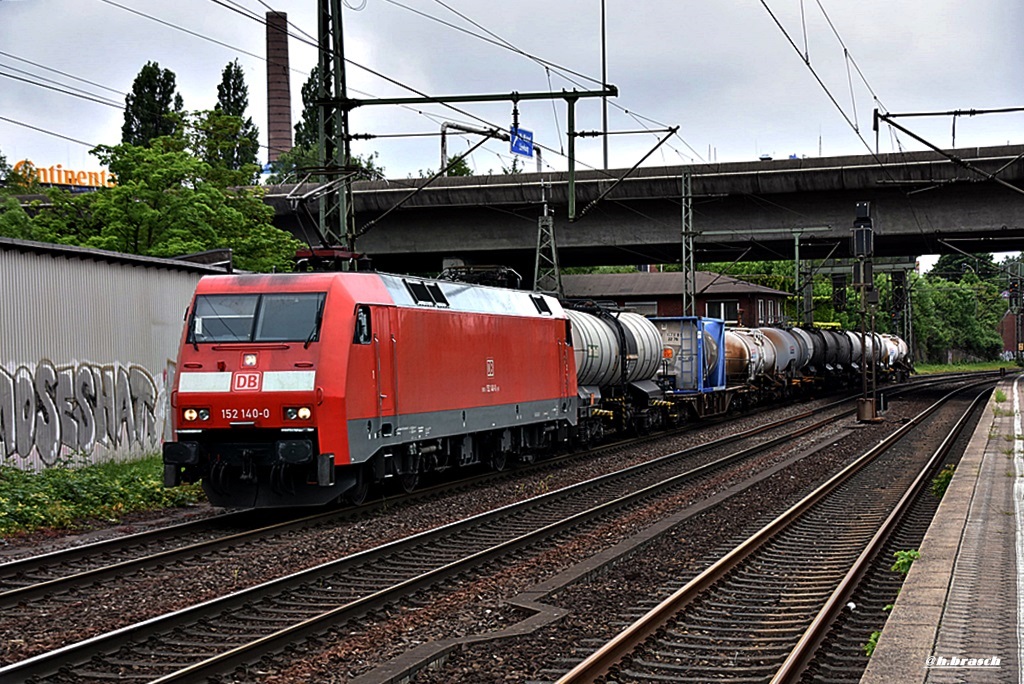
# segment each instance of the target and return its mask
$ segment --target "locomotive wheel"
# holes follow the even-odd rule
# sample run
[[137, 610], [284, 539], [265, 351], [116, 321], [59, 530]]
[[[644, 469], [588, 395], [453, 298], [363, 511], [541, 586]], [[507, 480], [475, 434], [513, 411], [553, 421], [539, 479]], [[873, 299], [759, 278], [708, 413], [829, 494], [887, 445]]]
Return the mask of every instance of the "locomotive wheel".
[[360, 469], [355, 486], [347, 492], [344, 496], [345, 501], [350, 504], [358, 506], [366, 502], [370, 491], [371, 483], [371, 479], [365, 469]]
[[505, 470], [508, 464], [507, 452], [499, 451], [491, 455], [490, 460], [490, 465], [492, 469], [499, 472]]
[[399, 476], [399, 484], [403, 492], [408, 494], [414, 491], [418, 487], [419, 481], [419, 473], [406, 473]]

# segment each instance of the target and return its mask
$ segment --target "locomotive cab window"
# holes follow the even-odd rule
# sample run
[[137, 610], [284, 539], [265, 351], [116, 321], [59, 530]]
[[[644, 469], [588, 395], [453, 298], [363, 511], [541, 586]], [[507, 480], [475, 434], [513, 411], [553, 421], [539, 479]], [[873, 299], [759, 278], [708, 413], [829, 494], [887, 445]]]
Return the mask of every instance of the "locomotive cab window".
[[354, 341], [355, 344], [370, 344], [372, 341], [372, 321], [369, 306], [359, 306], [356, 311]]
[[197, 295], [193, 320], [189, 333], [189, 343], [266, 342], [310, 342], [319, 338], [325, 293], [270, 293], [264, 294]]

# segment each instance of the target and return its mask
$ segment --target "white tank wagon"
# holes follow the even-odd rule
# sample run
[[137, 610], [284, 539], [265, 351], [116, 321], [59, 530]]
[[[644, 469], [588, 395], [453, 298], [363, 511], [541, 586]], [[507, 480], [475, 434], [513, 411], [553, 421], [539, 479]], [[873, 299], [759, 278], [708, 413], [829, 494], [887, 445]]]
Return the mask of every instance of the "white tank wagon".
[[588, 307], [587, 311], [566, 308], [572, 327], [572, 342], [576, 364], [579, 399], [584, 416], [603, 415], [614, 420], [617, 428], [631, 424], [639, 429], [654, 429], [667, 419], [668, 402], [663, 400], [663, 392], [654, 380], [661, 364], [663, 346], [657, 327], [640, 314]]
[[596, 315], [568, 308], [567, 313], [572, 325], [574, 351], [576, 362], [578, 385], [604, 387], [627, 382], [651, 380], [657, 372], [661, 358], [662, 346], [660, 337], [654, 325], [644, 317], [632, 312], [610, 312], [606, 315]]
[[780, 377], [791, 378], [805, 367], [809, 359], [808, 350], [802, 339], [798, 338], [793, 331], [780, 328], [758, 328], [763, 336], [769, 340], [774, 348], [774, 364], [770, 371]]

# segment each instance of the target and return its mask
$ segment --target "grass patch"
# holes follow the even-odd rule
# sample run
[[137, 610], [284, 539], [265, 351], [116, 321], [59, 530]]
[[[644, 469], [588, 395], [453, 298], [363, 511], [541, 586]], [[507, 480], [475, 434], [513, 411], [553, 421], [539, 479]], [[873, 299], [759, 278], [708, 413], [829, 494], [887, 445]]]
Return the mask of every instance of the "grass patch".
[[994, 392], [994, 397], [995, 401], [1001, 403], [1006, 401], [1007, 397], [1006, 393], [1002, 390], [997, 388]]
[[991, 361], [984, 362], [957, 364], [933, 364], [915, 363], [914, 368], [915, 372], [923, 375], [927, 374], [998, 370], [1004, 368], [1009, 371], [1017, 368], [1016, 364], [1011, 361]]
[[7, 536], [46, 528], [65, 529], [79, 529], [99, 522], [116, 524], [124, 514], [137, 511], [184, 505], [204, 500], [205, 496], [199, 484], [165, 489], [162, 483], [162, 461], [158, 454], [141, 460], [124, 463], [105, 463], [78, 468], [56, 467], [37, 473], [26, 472], [9, 466], [0, 466], [0, 535]]

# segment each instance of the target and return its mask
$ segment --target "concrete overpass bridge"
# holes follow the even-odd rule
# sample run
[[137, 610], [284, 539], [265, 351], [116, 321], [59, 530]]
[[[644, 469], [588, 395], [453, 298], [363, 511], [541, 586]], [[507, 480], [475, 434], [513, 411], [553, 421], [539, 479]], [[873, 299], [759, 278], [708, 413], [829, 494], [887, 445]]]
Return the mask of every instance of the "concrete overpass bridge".
[[[566, 173], [440, 178], [369, 229], [357, 240], [357, 249], [372, 256], [376, 267], [385, 271], [428, 273], [441, 271], [443, 259], [457, 258], [468, 264], [503, 264], [517, 269], [527, 280], [532, 276], [539, 218], [545, 193], [554, 218], [562, 266], [679, 262], [681, 251], [683, 173], [691, 173], [696, 261], [791, 259], [798, 239], [801, 258], [847, 257], [856, 202], [871, 201], [877, 256], [911, 256], [929, 253], [1017, 251], [1024, 246], [1024, 145], [949, 150], [962, 164], [934, 152], [925, 152], [640, 168], [611, 190], [606, 198], [590, 206], [625, 170], [580, 172], [576, 179], [577, 221], [568, 221], [568, 186]], [[357, 230], [383, 215], [422, 183], [422, 179], [358, 182], [353, 190]], [[266, 199], [276, 208], [275, 224], [300, 236], [310, 234], [316, 212], [315, 202], [296, 200], [312, 191], [314, 186], [273, 186]]]

